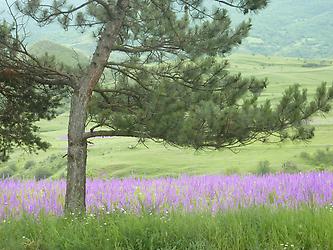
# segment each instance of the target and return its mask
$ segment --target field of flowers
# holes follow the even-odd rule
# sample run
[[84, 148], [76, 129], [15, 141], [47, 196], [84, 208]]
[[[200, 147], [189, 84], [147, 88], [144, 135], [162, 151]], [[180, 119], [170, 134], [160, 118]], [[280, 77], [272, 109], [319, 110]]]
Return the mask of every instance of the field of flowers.
[[[135, 214], [144, 212], [153, 213], [167, 213], [171, 211], [194, 212], [205, 212], [216, 213], [220, 211], [257, 206], [295, 208], [306, 205], [322, 207], [329, 206], [333, 200], [333, 172], [310, 172], [309, 173], [281, 174], [262, 176], [249, 175], [243, 176], [184, 176], [177, 178], [142, 179], [132, 178], [104, 180], [99, 179], [87, 181], [87, 208], [89, 213], [94, 213], [103, 210], [107, 212], [118, 212]], [[0, 218], [12, 217], [25, 213], [37, 215], [42, 211], [47, 214], [61, 215], [63, 211], [65, 184], [65, 180], [45, 180], [41, 181], [27, 180], [1, 179], [0, 184]]]

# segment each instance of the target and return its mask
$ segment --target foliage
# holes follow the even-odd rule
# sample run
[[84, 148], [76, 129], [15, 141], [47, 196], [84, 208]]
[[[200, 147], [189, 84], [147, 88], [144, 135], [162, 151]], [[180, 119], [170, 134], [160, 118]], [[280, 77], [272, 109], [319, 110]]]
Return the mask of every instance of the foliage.
[[0, 179], [5, 178], [9, 178], [16, 174], [18, 170], [17, 165], [14, 163], [12, 163], [8, 165], [7, 166], [2, 164], [0, 164]]
[[255, 174], [260, 175], [264, 175], [272, 173], [273, 171], [270, 166], [270, 164], [268, 160], [264, 160], [266, 161], [260, 161], [257, 168], [255, 172]]
[[46, 167], [40, 167], [36, 169], [34, 173], [34, 176], [37, 181], [40, 180], [45, 179], [51, 176], [52, 174], [51, 170]]
[[0, 179], [4, 178], [8, 178], [13, 176], [15, 173], [16, 172], [12, 169], [8, 167], [1, 167], [0, 170]]
[[236, 167], [229, 167], [225, 169], [224, 174], [228, 176], [232, 175], [236, 175], [240, 174], [240, 169]]
[[41, 163], [42, 166], [46, 166], [51, 169], [51, 170], [56, 171], [65, 167], [66, 165], [66, 159], [62, 156], [64, 155], [58, 154], [53, 154], [49, 156], [42, 162]]
[[42, 140], [37, 134], [39, 128], [34, 124], [41, 119], [51, 119], [55, 117], [56, 108], [60, 106], [60, 102], [62, 95], [58, 87], [44, 85], [43, 83], [33, 83], [33, 80], [29, 81], [29, 76], [22, 74], [17, 65], [8, 65], [9, 61], [13, 60], [14, 55], [13, 48], [17, 44], [17, 40], [11, 36], [11, 28], [5, 21], [0, 26], [0, 153], [1, 151], [0, 160], [4, 161], [8, 160], [8, 153], [15, 147], [22, 147], [31, 152], [40, 149], [45, 149], [50, 145]]
[[323, 166], [330, 167], [328, 166], [333, 166], [333, 153], [328, 146], [325, 150], [321, 150], [321, 149], [318, 150], [313, 154], [312, 155], [308, 153], [304, 152], [303, 152], [299, 155], [305, 160], [317, 167]]
[[36, 162], [33, 160], [28, 160], [24, 165], [24, 169], [30, 169], [36, 165]]
[[333, 213], [331, 208], [311, 209], [305, 207], [299, 210], [254, 208], [230, 212], [225, 212], [214, 215], [204, 213], [190, 214], [175, 213], [159, 215], [149, 213], [138, 216], [119, 213], [105, 214], [82, 217], [72, 216], [63, 217], [41, 216], [37, 219], [30, 216], [25, 216], [17, 220], [7, 219], [0, 222], [0, 248], [9, 250], [38, 249], [131, 249], [135, 250], [146, 249], [231, 249], [331, 249], [333, 245]]
[[18, 169], [18, 168], [16, 164], [17, 163], [12, 163], [8, 165], [8, 168], [14, 171], [15, 173]]
[[[182, 149], [146, 141], [147, 148], [143, 145], [138, 145], [135, 150], [130, 150], [127, 145], [136, 145], [136, 138], [114, 138], [110, 140], [106, 139], [93, 139], [89, 150], [88, 172], [90, 168], [95, 178], [102, 172], [107, 172], [108, 176], [118, 177], [123, 176], [152, 177], [171, 175], [176, 176], [183, 174], [196, 175], [220, 173], [230, 166], [238, 167], [241, 174], [254, 173], [259, 161], [267, 159], [271, 164], [271, 168], [278, 169], [287, 159], [295, 162], [301, 171], [315, 168], [315, 165], [297, 156], [304, 150], [303, 144], [295, 143], [285, 143], [281, 145], [267, 144], [259, 144], [251, 145], [239, 150], [239, 153], [235, 154], [229, 150], [219, 151], [206, 150], [193, 152], [190, 148]], [[288, 84], [296, 79], [304, 86], [308, 88], [308, 95], [312, 96], [319, 81], [327, 81], [333, 76], [333, 67], [318, 71], [309, 71], [302, 67], [303, 61], [295, 59], [276, 57], [268, 58], [260, 56], [233, 54], [230, 60], [232, 65], [245, 74], [259, 76], [266, 75], [271, 83], [263, 94], [263, 98], [270, 98], [276, 101]], [[50, 155], [55, 154], [61, 157], [65, 155], [67, 126], [68, 118], [68, 112], [50, 121], [44, 120], [38, 123], [40, 130], [40, 136], [53, 145], [47, 152], [40, 152], [36, 155], [29, 156], [39, 163], [43, 162]], [[332, 124], [333, 112], [324, 116], [314, 117], [316, 130], [314, 139], [306, 144], [306, 151], [313, 152], [319, 149], [325, 150], [333, 128]], [[21, 155], [18, 148], [13, 153], [18, 163], [27, 161], [25, 154]], [[26, 174], [20, 167], [15, 175], [20, 177]], [[257, 70], [261, 64], [270, 65], [264, 70]], [[54, 177], [60, 178], [61, 173], [57, 172]], [[51, 163], [44, 162], [46, 167]]]
[[[110, 60], [105, 67], [113, 74], [112, 83], [100, 81], [89, 107], [90, 116], [89, 121], [94, 123], [87, 138], [102, 135], [139, 137], [141, 142], [146, 138], [151, 138], [182, 146], [191, 146], [197, 149], [205, 147], [220, 148], [244, 146], [258, 140], [266, 142], [272, 133], [281, 140], [306, 140], [313, 137], [313, 128], [304, 125], [304, 121], [317, 111], [326, 112], [330, 109], [328, 102], [333, 98], [333, 89], [328, 90], [324, 84], [318, 90], [315, 101], [308, 103], [306, 92], [295, 85], [288, 89], [277, 107], [273, 107], [269, 101], [259, 105], [257, 100], [268, 81], [229, 74], [227, 61], [215, 58], [219, 55], [223, 56], [239, 45], [248, 34], [250, 27], [250, 22], [243, 22], [234, 30], [227, 12], [221, 3], [216, 11], [204, 9], [202, 3], [194, 1], [190, 3], [180, 2], [178, 11], [170, 7], [174, 2], [159, 1], [148, 5], [139, 1], [131, 2], [128, 10], [124, 9], [123, 26], [119, 30], [122, 39], [109, 48], [111, 53], [122, 54], [121, 61]], [[57, 16], [61, 25], [66, 29], [71, 25], [79, 26], [84, 32], [89, 23], [96, 28], [94, 20], [106, 23], [109, 17], [105, 6], [97, 2], [86, 3], [77, 10], [64, 2], [54, 2], [54, 8], [41, 8], [39, 1], [32, 1], [28, 3], [17, 4], [20, 11], [34, 19], [42, 25], [46, 25]], [[228, 3], [246, 13], [260, 10], [266, 6], [267, 1], [250, 0]], [[94, 133], [94, 128], [111, 128], [108, 133]], [[134, 22], [138, 8], [142, 12], [138, 21]], [[76, 14], [76, 20], [69, 19], [68, 13]], [[148, 32], [152, 39], [146, 39]], [[99, 32], [104, 29], [98, 26]], [[194, 28], [193, 23], [199, 22]], [[156, 25], [156, 20], [162, 21]], [[169, 43], [174, 44], [171, 49]], [[113, 3], [109, 3], [110, 9]], [[210, 42], [204, 42], [208, 38]], [[82, 69], [81, 74], [86, 72]]]
[[293, 173], [300, 172], [299, 168], [298, 168], [297, 164], [291, 161], [287, 161], [283, 163], [281, 167], [283, 172], [288, 173]]

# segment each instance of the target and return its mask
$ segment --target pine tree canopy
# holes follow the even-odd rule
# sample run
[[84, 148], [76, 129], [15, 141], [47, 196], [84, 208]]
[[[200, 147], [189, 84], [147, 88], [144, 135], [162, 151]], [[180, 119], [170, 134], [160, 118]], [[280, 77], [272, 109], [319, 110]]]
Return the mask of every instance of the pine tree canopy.
[[[8, 153], [15, 147], [21, 147], [30, 152], [40, 149], [44, 150], [48, 148], [49, 144], [45, 142], [36, 134], [38, 127], [33, 123], [41, 119], [53, 119], [56, 115], [56, 108], [60, 106], [61, 100], [64, 95], [63, 87], [59, 87], [45, 84], [43, 77], [34, 77], [31, 80], [29, 76], [34, 74], [33, 70], [42, 60], [37, 61], [27, 60], [25, 65], [21, 65], [17, 59], [19, 53], [11, 48], [17, 46], [16, 41], [9, 32], [14, 28], [4, 22], [0, 27], [0, 120], [0, 161], [4, 161], [8, 160]], [[45, 60], [44, 63], [49, 68]], [[26, 74], [27, 70], [31, 73]]]
[[[80, 82], [91, 76], [91, 82], [97, 79], [98, 85], [91, 84], [86, 92], [89, 96], [87, 129], [84, 135], [85, 139], [98, 136], [134, 136], [141, 140], [150, 139], [182, 146], [190, 146], [198, 149], [206, 147], [219, 149], [243, 146], [257, 141], [274, 142], [288, 140], [306, 140], [313, 137], [314, 129], [305, 122], [316, 112], [327, 112], [331, 109], [329, 103], [333, 96], [333, 88], [324, 83], [319, 87], [313, 100], [307, 101], [307, 92], [296, 85], [286, 90], [279, 102], [273, 104], [260, 96], [268, 84], [267, 80], [261, 80], [230, 73], [225, 57], [246, 38], [252, 25], [249, 20], [234, 26], [231, 22], [226, 8], [237, 8], [245, 14], [265, 8], [268, 0], [240, 0], [236, 1], [202, 0], [101, 0], [70, 1], [62, 0], [48, 1], [31, 0], [16, 2], [16, 8], [23, 14], [32, 18], [42, 26], [47, 25], [52, 22], [59, 22], [65, 30], [75, 28], [83, 32], [92, 32], [96, 39], [97, 47], [89, 66], [77, 65], [74, 70], [50, 63], [45, 63], [45, 58], [35, 58], [26, 51], [20, 34], [16, 34], [18, 25], [11, 32], [15, 45], [1, 40], [1, 53], [0, 70], [14, 69], [18, 75], [13, 82], [2, 79], [0, 87], [3, 100], [1, 104], [2, 141], [12, 143], [13, 140], [5, 136], [14, 122], [19, 127], [14, 131], [29, 136], [20, 138], [16, 143], [34, 144], [43, 147], [34, 134], [36, 127], [32, 125], [35, 120], [42, 118], [52, 118], [60, 96], [54, 93], [65, 85], [75, 91], [80, 88]], [[9, 102], [13, 102], [17, 115], [8, 111]], [[102, 64], [99, 58], [104, 56], [106, 60]], [[4, 114], [17, 117], [5, 117]], [[6, 121], [12, 121], [7, 126]]]

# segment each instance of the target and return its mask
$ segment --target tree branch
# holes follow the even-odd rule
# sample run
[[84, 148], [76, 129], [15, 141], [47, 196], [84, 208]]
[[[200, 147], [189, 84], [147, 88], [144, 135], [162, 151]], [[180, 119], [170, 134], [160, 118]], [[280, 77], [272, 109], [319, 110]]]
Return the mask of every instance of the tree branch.
[[85, 132], [83, 139], [87, 139], [97, 137], [113, 137], [117, 136], [128, 137], [136, 137], [140, 138], [142, 135], [142, 133], [133, 131], [120, 131], [102, 130], [98, 130], [100, 131], [95, 131]]

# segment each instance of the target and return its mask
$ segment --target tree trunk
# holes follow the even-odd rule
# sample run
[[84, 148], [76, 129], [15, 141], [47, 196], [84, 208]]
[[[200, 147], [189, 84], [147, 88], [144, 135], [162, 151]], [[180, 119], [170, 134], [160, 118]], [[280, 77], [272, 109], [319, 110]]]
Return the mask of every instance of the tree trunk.
[[85, 213], [86, 178], [87, 147], [87, 142], [83, 136], [85, 131], [86, 115], [86, 101], [87, 97], [85, 92], [81, 89], [74, 92], [71, 99], [71, 104], [68, 129], [68, 150], [67, 155], [68, 159], [67, 166], [67, 181], [65, 203], [65, 213]]
[[94, 88], [100, 79], [112, 51], [112, 48], [118, 38], [125, 15], [125, 10], [128, 8], [129, 0], [118, 0], [116, 8], [117, 12], [113, 19], [106, 23], [100, 34], [99, 40], [86, 74], [77, 82], [76, 87], [72, 95], [68, 130], [68, 150], [67, 155], [68, 159], [67, 168], [67, 179], [65, 203], [65, 213], [85, 213], [86, 177], [87, 147], [87, 141], [84, 135], [87, 116], [87, 106], [92, 94]]

